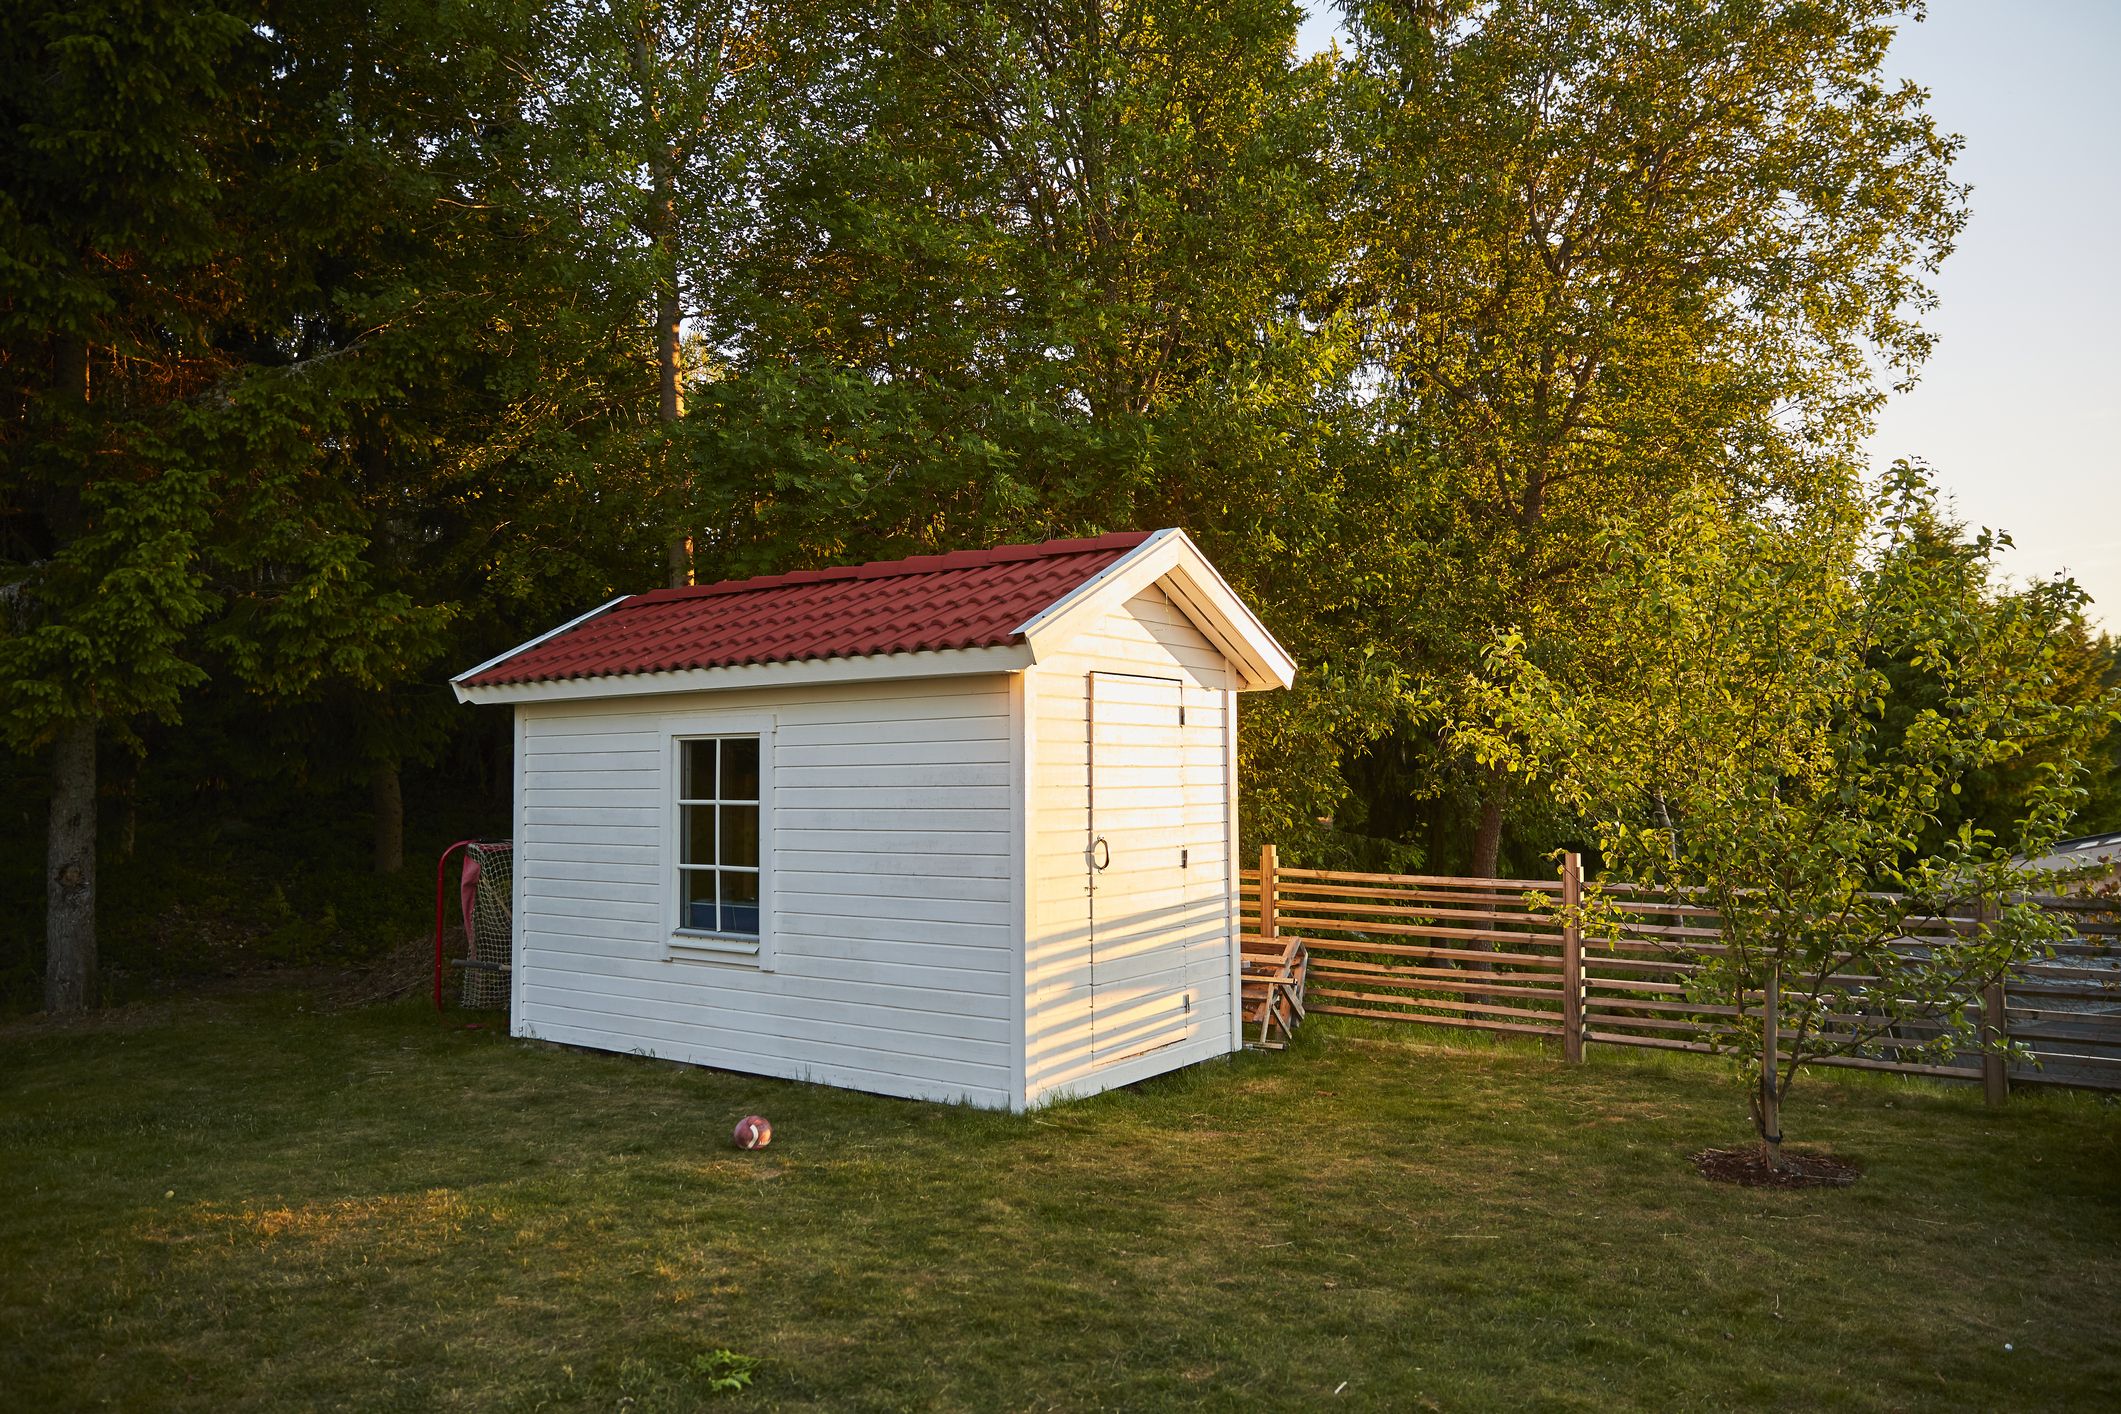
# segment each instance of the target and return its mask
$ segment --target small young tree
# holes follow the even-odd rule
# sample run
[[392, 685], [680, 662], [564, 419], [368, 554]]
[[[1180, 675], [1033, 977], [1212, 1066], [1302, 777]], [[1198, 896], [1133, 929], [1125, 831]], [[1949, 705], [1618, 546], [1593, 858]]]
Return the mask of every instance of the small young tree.
[[[1785, 519], [1737, 515], [1712, 500], [1690, 499], [1655, 526], [1614, 528], [1604, 542], [1608, 568], [1580, 642], [1571, 687], [1563, 687], [1510, 636], [1497, 641], [1469, 695], [1479, 708], [1458, 729], [1480, 759], [1524, 777], [1551, 779], [1560, 801], [1589, 821], [1609, 872], [1716, 912], [1724, 946], [1698, 954], [1689, 1000], [1737, 1012], [1716, 1043], [1734, 1062], [1771, 1163], [1782, 1168], [1782, 1100], [1803, 1065], [1829, 1056], [1876, 1055], [1939, 1060], [1997, 1041], [1980, 1035], [1971, 1007], [1985, 985], [2067, 935], [2067, 925], [2024, 898], [2053, 889], [2053, 877], [2025, 865], [2061, 835], [2081, 800], [2081, 752], [2113, 720], [2116, 698], [2074, 702], [2057, 691], [2056, 653], [2086, 601], [2066, 578], [2001, 593], [1992, 581], [1992, 556], [2009, 541], [1986, 531], [1968, 541], [1938, 513], [1936, 493], [1921, 468], [1898, 465], [1873, 504], [1868, 554], [1853, 504]], [[2019, 760], [2042, 756], [2008, 827], [1937, 829], [1940, 814], [1969, 774]], [[1610, 899], [1594, 890], [1579, 919], [1589, 937], [1610, 936], [1619, 922]], [[1892, 665], [1912, 666], [1923, 682], [1919, 705], [1903, 707], [1907, 676]]]

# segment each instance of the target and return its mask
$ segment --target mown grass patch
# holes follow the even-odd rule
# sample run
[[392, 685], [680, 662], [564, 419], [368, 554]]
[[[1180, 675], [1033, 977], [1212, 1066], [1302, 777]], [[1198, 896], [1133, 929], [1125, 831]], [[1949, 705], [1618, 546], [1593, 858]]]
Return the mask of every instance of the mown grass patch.
[[[0, 1381], [18, 1407], [471, 1409], [740, 1407], [860, 1408], [1481, 1407], [2097, 1408], [2121, 1381], [2121, 1106], [2086, 1095], [2033, 1095], [1989, 1112], [1975, 1092], [1893, 1077], [1813, 1077], [1794, 1097], [1788, 1133], [1857, 1159], [1867, 1174], [1853, 1189], [1787, 1193], [1713, 1186], [1691, 1171], [1690, 1152], [1747, 1137], [1741, 1104], [1713, 1070], [1690, 1059], [1601, 1054], [1575, 1070], [1530, 1047], [1317, 1026], [1282, 1056], [1246, 1056], [1032, 1116], [993, 1115], [525, 1044], [406, 1006], [332, 1015], [266, 997], [132, 1027], [12, 1028], [0, 1045]], [[726, 1136], [747, 1111], [773, 1118], [774, 1146], [742, 1155]], [[749, 1387], [722, 1394], [732, 1355], [757, 1361]]]

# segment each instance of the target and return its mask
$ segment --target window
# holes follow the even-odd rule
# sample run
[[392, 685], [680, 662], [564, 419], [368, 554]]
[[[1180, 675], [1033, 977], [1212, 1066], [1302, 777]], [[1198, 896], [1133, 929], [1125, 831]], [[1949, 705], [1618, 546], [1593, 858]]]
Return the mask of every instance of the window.
[[677, 890], [679, 931], [750, 942], [742, 951], [755, 951], [761, 928], [761, 745], [757, 735], [681, 739], [679, 743]]

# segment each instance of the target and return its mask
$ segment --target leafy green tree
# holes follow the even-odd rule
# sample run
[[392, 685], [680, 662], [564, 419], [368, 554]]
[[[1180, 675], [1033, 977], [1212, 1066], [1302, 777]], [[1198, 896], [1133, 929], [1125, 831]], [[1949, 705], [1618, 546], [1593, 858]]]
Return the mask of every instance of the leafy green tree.
[[82, 1009], [94, 1000], [97, 738], [105, 730], [126, 741], [138, 717], [171, 717], [201, 672], [186, 652], [189, 633], [213, 609], [200, 555], [215, 513], [214, 468], [196, 452], [196, 433], [212, 417], [211, 392], [236, 359], [213, 338], [219, 320], [241, 297], [224, 249], [219, 158], [241, 141], [228, 75], [251, 35], [238, 15], [213, 5], [144, 3], [118, 8], [29, 1], [0, 14], [0, 373], [9, 514], [5, 558], [7, 620], [0, 628], [0, 729], [15, 750], [48, 754], [51, 812], [48, 842], [45, 1006], [56, 1014]]
[[[1366, 319], [1380, 448], [1430, 483], [1425, 521], [1401, 530], [1422, 613], [1392, 650], [1409, 676], [1446, 704], [1498, 625], [1516, 626], [1532, 659], [1559, 673], [1602, 568], [1593, 527], [1620, 511], [1660, 506], [1700, 485], [1737, 506], [1799, 505], [1840, 496], [1881, 390], [1877, 370], [1909, 378], [1930, 345], [1916, 318], [1933, 303], [1926, 279], [1961, 228], [1964, 192], [1947, 175], [1956, 140], [1937, 133], [1918, 87], [1888, 84], [1881, 67], [1895, 25], [1917, 8], [1896, 0], [1829, 0], [1705, 5], [1676, 0], [1364, 0], [1348, 9], [1355, 46], [1341, 141], [1356, 157], [1350, 302]], [[1512, 784], [1460, 757], [1477, 808], [1470, 872], [1494, 873]]]
[[[1956, 833], [1963, 823], [2000, 833], [2026, 812], [2028, 797], [2060, 760], [2081, 763], [2086, 800], [2066, 830], [2079, 835], [2100, 833], [2114, 820], [2116, 726], [2094, 713], [2062, 716], [2056, 725], [2066, 736], [2032, 742], [2013, 758], [1969, 771], [1958, 792], [1942, 803], [1928, 843]], [[1991, 556], [2012, 544], [2005, 534], [1973, 535], [1938, 506], [1911, 520], [1900, 555], [1925, 561], [1925, 573], [1948, 587], [1956, 599], [1965, 602], [1999, 594], [2044, 595], [2049, 587], [2040, 584], [2023, 591], [1999, 590], [1990, 584]], [[2064, 705], [2090, 705], [2108, 697], [2121, 683], [2112, 639], [2092, 632], [2081, 610], [2059, 621], [2047, 647], [2055, 700]], [[1921, 714], [1949, 697], [1946, 665], [1904, 654], [1875, 664], [1891, 681], [1890, 707], [1882, 725], [1888, 734], [1904, 734]]]
[[[2057, 651], [2084, 598], [2067, 579], [2000, 594], [1991, 579], [1998, 539], [1984, 534], [1949, 556], [1935, 553], [1936, 495], [1921, 470], [1901, 464], [1878, 496], [1872, 546], [1859, 561], [1846, 516], [1739, 517], [1697, 493], [1661, 524], [1610, 522], [1605, 535], [1610, 570], [1597, 582], [1581, 653], [1597, 669], [1558, 680], [1533, 663], [1519, 634], [1498, 637], [1468, 689], [1459, 735], [1479, 761], [1522, 780], [1550, 782], [1560, 803], [1588, 821], [1611, 875], [1715, 911], [1724, 948], [1699, 954], [1687, 995], [1700, 1006], [1729, 1009], [1730, 1032], [1716, 1043], [1733, 1060], [1772, 1163], [1783, 1165], [1781, 1104], [1801, 1067], [1822, 1057], [1875, 1054], [1886, 1045], [1897, 1059], [1945, 1058], [1981, 1044], [1968, 1008], [1983, 986], [2066, 935], [2067, 925], [2024, 899], [2053, 883], [2022, 861], [2046, 852], [2084, 800], [2081, 743], [2113, 719], [2121, 697], [2078, 698], [2057, 670]], [[2034, 761], [2014, 810], [1997, 828], [1940, 826], [1969, 778]], [[1951, 946], [1911, 946], [1910, 937], [1983, 909], [1986, 917]], [[1610, 936], [1619, 921], [1598, 889], [1580, 915], [1589, 937]], [[1886, 665], [1897, 662], [1922, 674], [1913, 704]], [[1927, 1043], [1898, 1033], [1915, 1021], [1937, 1027]], [[1779, 1016], [1779, 1039], [1769, 1051], [1763, 1016]]]
[[61, 1012], [93, 1000], [96, 735], [137, 746], [143, 719], [172, 720], [210, 674], [248, 694], [257, 737], [310, 712], [348, 725], [322, 759], [372, 773], [379, 805], [378, 864], [397, 859], [396, 762], [434, 747], [437, 720], [422, 698], [465, 602], [529, 605], [536, 619], [607, 587], [628, 547], [625, 513], [597, 514], [594, 443], [606, 440], [614, 339], [547, 196], [556, 145], [526, 119], [520, 16], [506, 7], [386, 6], [357, 24], [329, 6], [281, 2], [262, 15], [186, 7], [17, 7], [0, 23], [7, 89], [0, 213], [11, 261], [4, 300], [9, 494], [5, 731], [18, 750], [50, 752], [52, 808], [46, 1003]]
[[820, 67], [779, 121], [778, 180], [763, 190], [759, 242], [711, 340], [732, 353], [724, 375], [697, 387], [687, 421], [707, 552], [724, 573], [1143, 525], [1184, 524], [1310, 664], [1293, 699], [1248, 711], [1242, 745], [1259, 787], [1247, 796], [1247, 832], [1289, 841], [1335, 808], [1338, 741], [1361, 736], [1397, 679], [1370, 671], [1355, 584], [1381, 579], [1372, 547], [1402, 485], [1367, 481], [1374, 463], [1346, 444], [1358, 408], [1349, 324], [1334, 302], [1347, 239], [1334, 214], [1350, 167], [1334, 136], [1335, 63], [1293, 56], [1295, 10], [1282, 0], [1214, 7], [1082, 0], [933, 1], [909, 6], [847, 6], [833, 21], [841, 62]]
[[845, 46], [858, 58], [823, 75], [785, 126], [785, 179], [764, 193], [766, 222], [726, 339], [739, 349], [726, 378], [702, 390], [711, 429], [699, 460], [711, 480], [705, 518], [748, 526], [738, 543], [796, 547], [811, 558], [1152, 522], [1199, 501], [1215, 505], [1311, 412], [1320, 342], [1302, 320], [1298, 297], [1321, 279], [1329, 181], [1318, 68], [1291, 65], [1294, 12], [1283, 2], [1219, 8], [1058, 0], [992, 5], [945, 2], [847, 11]]
[[643, 419], [633, 450], [653, 468], [650, 502], [663, 520], [668, 584], [682, 586], [693, 577], [694, 492], [680, 427], [689, 383], [714, 375], [723, 351], [711, 338], [686, 339], [687, 321], [722, 331], [729, 325], [721, 304], [751, 241], [775, 127], [773, 99], [796, 90], [822, 45], [814, 6], [764, 6], [741, 0], [567, 0], [544, 11], [530, 62], [541, 81], [531, 111], [565, 155], [550, 166], [548, 196], [567, 213], [596, 279], [611, 285], [632, 303], [624, 332], [645, 334], [640, 345], [653, 372], [654, 419]]

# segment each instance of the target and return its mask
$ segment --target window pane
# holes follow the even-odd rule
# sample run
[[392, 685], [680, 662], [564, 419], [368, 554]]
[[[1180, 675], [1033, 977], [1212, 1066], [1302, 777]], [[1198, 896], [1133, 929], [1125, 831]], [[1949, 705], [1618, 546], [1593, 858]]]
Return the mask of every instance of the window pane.
[[725, 805], [719, 807], [721, 828], [718, 864], [756, 868], [759, 863], [759, 807], [755, 805]]
[[715, 874], [713, 870], [680, 870], [681, 901], [678, 926], [686, 929], [704, 931], [716, 931]]
[[759, 797], [760, 744], [758, 738], [728, 738], [722, 741], [722, 800], [757, 801]]
[[759, 879], [756, 873], [725, 871], [720, 874], [721, 900], [721, 932], [756, 936], [759, 931]]
[[712, 740], [687, 741], [682, 744], [684, 761], [681, 799], [700, 800], [716, 799], [716, 750], [718, 743]]
[[715, 862], [714, 816], [716, 807], [709, 805], [681, 805], [681, 838], [680, 863], [711, 865]]

